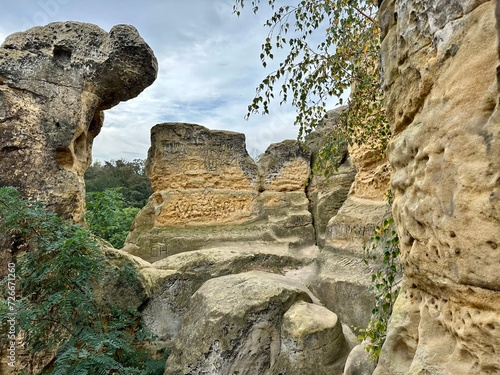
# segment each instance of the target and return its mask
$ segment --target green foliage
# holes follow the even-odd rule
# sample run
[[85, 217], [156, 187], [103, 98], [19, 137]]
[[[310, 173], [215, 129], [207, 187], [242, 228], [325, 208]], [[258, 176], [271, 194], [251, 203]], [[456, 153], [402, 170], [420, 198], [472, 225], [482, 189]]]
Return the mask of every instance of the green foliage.
[[135, 217], [140, 210], [135, 207], [126, 207], [125, 198], [121, 192], [123, 188], [110, 188], [100, 192], [89, 192], [86, 196], [86, 205], [87, 211], [85, 218], [90, 231], [96, 235], [108, 241], [116, 248], [122, 247]]
[[[365, 262], [373, 261], [377, 267], [372, 276], [372, 290], [375, 294], [376, 300], [375, 306], [372, 310], [372, 316], [367, 328], [361, 330], [359, 338], [362, 341], [369, 338], [370, 344], [366, 347], [372, 359], [378, 360], [382, 346], [385, 340], [388, 323], [392, 312], [395, 301], [399, 293], [399, 276], [402, 271], [402, 267], [399, 257], [400, 253], [399, 240], [395, 227], [394, 220], [391, 218], [384, 220], [375, 230], [370, 242], [369, 246], [365, 248]], [[382, 253], [379, 251], [382, 247]]]
[[[16, 188], [4, 187], [0, 189], [0, 233], [7, 237], [16, 260], [16, 279], [18, 291], [23, 295], [17, 297], [15, 306], [17, 327], [22, 333], [26, 351], [32, 358], [57, 349], [57, 357], [44, 370], [45, 374], [162, 374], [165, 360], [159, 364], [148, 357], [142, 345], [151, 337], [143, 327], [137, 312], [122, 309], [95, 297], [94, 288], [102, 288], [106, 281], [104, 274], [106, 265], [103, 254], [87, 229], [63, 220], [53, 213], [46, 210], [42, 203], [23, 200]], [[0, 321], [7, 319], [8, 303], [3, 298], [0, 302]], [[5, 278], [1, 283], [2, 289], [6, 282]]]
[[121, 192], [128, 207], [132, 207], [141, 208], [145, 206], [149, 197], [152, 193], [150, 183], [145, 173], [145, 164], [144, 160], [136, 159], [130, 162], [123, 160], [99, 162], [93, 163], [87, 170], [85, 177], [86, 188], [87, 192], [102, 192], [107, 189], [112, 188], [121, 188]]
[[[297, 1], [296, 5], [279, 5], [273, 0], [266, 0], [273, 13], [264, 25], [270, 29], [268, 35], [262, 46], [261, 61], [265, 68], [278, 50], [286, 50], [286, 56], [279, 64], [276, 69], [265, 77], [257, 88], [253, 102], [249, 105], [247, 116], [256, 113], [269, 113], [269, 105], [278, 89], [281, 97], [280, 104], [289, 101], [297, 108], [296, 125], [300, 126], [299, 139], [311, 132], [325, 116], [327, 103], [332, 97], [338, 97], [339, 105], [343, 103], [342, 95], [350, 93], [347, 110], [343, 114], [339, 125], [333, 138], [345, 141], [349, 143], [368, 146], [379, 155], [383, 157], [390, 135], [390, 131], [382, 104], [382, 92], [379, 81], [379, 54], [380, 48], [379, 27], [376, 19], [377, 5], [375, 0], [307, 0]], [[323, 169], [335, 167], [332, 163], [339, 149], [339, 142], [327, 142], [318, 161]], [[235, 0], [234, 11], [238, 16], [244, 6], [245, 0]], [[262, 0], [252, 0], [251, 5], [254, 12], [258, 11]]]

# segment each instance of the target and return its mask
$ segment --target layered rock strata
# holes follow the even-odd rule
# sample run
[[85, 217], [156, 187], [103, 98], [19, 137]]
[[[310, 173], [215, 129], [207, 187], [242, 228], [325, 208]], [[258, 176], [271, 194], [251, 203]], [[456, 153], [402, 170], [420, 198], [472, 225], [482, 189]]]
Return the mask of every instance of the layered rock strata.
[[47, 202], [49, 207], [64, 216], [80, 221], [84, 212], [84, 199], [85, 191], [83, 175], [91, 160], [91, 150], [93, 139], [99, 132], [103, 123], [103, 110], [113, 107], [120, 102], [135, 97], [155, 80], [157, 72], [157, 61], [152, 51], [131, 25], [117, 25], [107, 32], [94, 25], [76, 22], [58, 22], [10, 35], [0, 47], [0, 168], [1, 172], [0, 185], [18, 186], [26, 196]]
[[499, 16], [498, 1], [404, 1], [384, 0], [380, 11], [383, 33], [382, 53], [383, 77], [387, 109], [394, 137], [390, 147], [390, 160], [394, 170], [392, 185], [394, 196], [393, 211], [400, 237], [404, 276], [401, 293], [396, 303], [383, 350], [375, 374], [495, 374], [500, 372], [500, 279], [498, 270], [500, 262], [500, 129], [498, 72], [499, 60]]
[[305, 185], [310, 173], [309, 156], [297, 141], [287, 141], [270, 146], [257, 164], [250, 158], [245, 148], [245, 138], [243, 134], [224, 131], [214, 131], [195, 124], [167, 123], [154, 126], [151, 133], [152, 140], [147, 163], [147, 174], [151, 181], [154, 192], [147, 205], [137, 217], [125, 246], [126, 251], [150, 261], [156, 261], [173, 254], [228, 242], [249, 241], [286, 242], [299, 247], [315, 243], [311, 214], [308, 210], [309, 201], [305, 193]]

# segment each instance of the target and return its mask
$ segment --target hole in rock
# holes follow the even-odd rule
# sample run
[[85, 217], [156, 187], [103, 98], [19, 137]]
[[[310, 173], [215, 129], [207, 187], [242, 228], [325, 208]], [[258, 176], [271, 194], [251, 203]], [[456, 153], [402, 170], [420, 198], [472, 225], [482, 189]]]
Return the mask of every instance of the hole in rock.
[[58, 46], [56, 45], [53, 50], [53, 56], [55, 60], [63, 62], [69, 62], [71, 58], [72, 53], [71, 49], [65, 46]]
[[83, 132], [75, 141], [74, 146], [75, 154], [78, 159], [85, 159], [86, 157], [87, 143], [87, 138], [85, 133]]
[[2, 153], [9, 153], [17, 151], [22, 149], [21, 147], [17, 146], [6, 146], [1, 149]]
[[493, 249], [497, 249], [498, 245], [493, 241], [487, 241], [487, 244]]
[[73, 155], [70, 149], [68, 148], [63, 148], [65, 149], [60, 149], [56, 150], [56, 159], [59, 164], [64, 168], [66, 169], [70, 169], [73, 167], [74, 161]]

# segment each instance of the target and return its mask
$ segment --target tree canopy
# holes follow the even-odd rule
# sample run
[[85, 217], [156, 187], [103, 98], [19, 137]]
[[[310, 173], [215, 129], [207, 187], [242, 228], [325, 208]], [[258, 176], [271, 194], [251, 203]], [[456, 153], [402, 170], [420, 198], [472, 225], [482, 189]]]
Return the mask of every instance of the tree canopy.
[[90, 166], [85, 174], [86, 192], [102, 192], [109, 188], [120, 188], [120, 193], [122, 194], [127, 206], [141, 208], [145, 206], [149, 197], [152, 193], [151, 185], [145, 173], [145, 161], [140, 159], [136, 159], [132, 161], [121, 160], [114, 160], [101, 162], [97, 161]]
[[[250, 0], [252, 11], [257, 12], [261, 6], [269, 6], [273, 15], [264, 23], [269, 30], [267, 37], [262, 44], [261, 62], [265, 68], [274, 57], [277, 51], [285, 52], [286, 56], [271, 73], [267, 75], [256, 89], [256, 94], [248, 109], [247, 116], [256, 113], [268, 113], [270, 104], [278, 90], [281, 103], [289, 101], [296, 107], [297, 115], [294, 123], [299, 126], [299, 138], [304, 137], [320, 124], [326, 113], [329, 99], [337, 98], [339, 105], [344, 104], [348, 105], [341, 119], [341, 124], [329, 138], [318, 160], [323, 168], [328, 168], [341, 143], [346, 141], [352, 144], [367, 145], [380, 155], [384, 155], [390, 133], [382, 103], [382, 93], [379, 81], [379, 52], [380, 48], [379, 27], [376, 15], [378, 9], [376, 0], [297, 0], [294, 5], [278, 5], [275, 0]], [[234, 11], [238, 16], [247, 2], [243, 0], [235, 0]], [[349, 94], [347, 101], [342, 98]]]

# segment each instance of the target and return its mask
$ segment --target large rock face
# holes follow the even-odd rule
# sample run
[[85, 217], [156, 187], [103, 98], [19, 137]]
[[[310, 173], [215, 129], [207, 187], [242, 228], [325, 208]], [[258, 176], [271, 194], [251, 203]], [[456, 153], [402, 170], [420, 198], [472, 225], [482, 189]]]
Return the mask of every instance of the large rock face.
[[109, 33], [94, 25], [75, 22], [58, 22], [11, 35], [5, 40], [0, 49], [0, 185], [11, 185], [19, 187], [26, 196], [46, 201], [51, 208], [61, 215], [80, 221], [84, 210], [84, 188], [83, 175], [91, 160], [91, 150], [93, 139], [100, 131], [103, 121], [102, 111], [134, 97], [155, 80], [157, 72], [157, 63], [152, 51], [132, 26], [120, 25], [113, 27]]
[[383, 29], [382, 57], [387, 108], [395, 138], [390, 147], [390, 160], [394, 168], [392, 183], [394, 195], [394, 213], [401, 241], [402, 258], [405, 268], [401, 295], [397, 301], [376, 374], [495, 374], [500, 372], [500, 272], [500, 114], [498, 106], [499, 93], [497, 69], [499, 65], [498, 29], [500, 9], [495, 18], [495, 1], [404, 1], [384, 0], [380, 13]]
[[[304, 249], [300, 252], [292, 251], [285, 244], [270, 246], [266, 245], [235, 243], [224, 247], [203, 249], [180, 253], [170, 256], [152, 264], [153, 269], [160, 270], [161, 277], [157, 277], [149, 299], [145, 305], [142, 315], [149, 329], [157, 336], [157, 340], [167, 344], [177, 337], [181, 324], [182, 319], [190, 303], [191, 296], [207, 281], [213, 278], [254, 270], [265, 270], [282, 273], [290, 269], [298, 270], [305, 267], [314, 262], [318, 252], [316, 248]], [[300, 276], [294, 279], [303, 280]]]
[[152, 141], [148, 156], [147, 170], [154, 192], [147, 205], [137, 217], [125, 246], [126, 250], [149, 261], [156, 261], [176, 253], [215, 245], [225, 242], [252, 241], [285, 242], [299, 246], [315, 244], [311, 215], [308, 209], [309, 202], [305, 193], [305, 183], [310, 175], [309, 156], [297, 141], [287, 141], [270, 146], [257, 165], [249, 156], [245, 148], [245, 138], [243, 134], [231, 132], [210, 130], [199, 125], [176, 123], [167, 123], [154, 126], [151, 133]]

